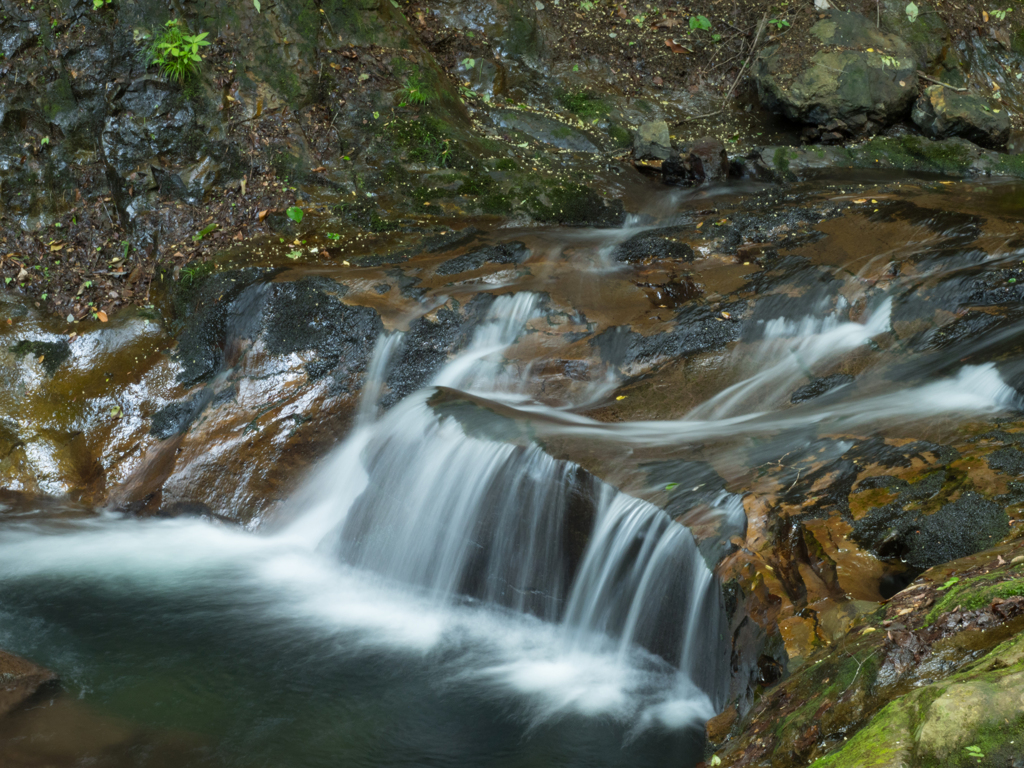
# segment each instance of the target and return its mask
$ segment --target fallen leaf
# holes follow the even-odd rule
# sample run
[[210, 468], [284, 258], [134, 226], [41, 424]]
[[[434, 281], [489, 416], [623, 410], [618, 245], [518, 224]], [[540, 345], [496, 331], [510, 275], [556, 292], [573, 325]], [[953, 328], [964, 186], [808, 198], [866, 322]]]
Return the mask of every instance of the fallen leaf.
[[625, 395], [621, 395], [614, 398], [618, 401], [620, 401], [625, 399], [628, 397]]
[[53, 252], [59, 251], [63, 249], [65, 244], [63, 243], [57, 243], [50, 245], [50, 251]]
[[693, 52], [691, 49], [679, 44], [675, 39], [666, 39], [665, 42], [666, 46], [670, 48], [673, 53], [682, 54], [689, 54]]
[[258, 221], [262, 222], [265, 219], [269, 212], [269, 210], [263, 210], [257, 213], [257, 215]]
[[312, 172], [316, 173], [320, 172], [323, 172], [327, 170], [325, 166], [319, 166], [319, 167], [312, 169], [311, 173]]
[[22, 280], [28, 277], [29, 272], [22, 266], [17, 276], [17, 280]]
[[246, 191], [247, 179], [244, 176], [240, 181], [240, 194], [245, 197]]
[[856, 204], [862, 204], [867, 202], [867, 199], [861, 198], [859, 199], [854, 199], [852, 202]]
[[671, 28], [676, 26], [681, 23], [681, 19], [677, 18], [667, 18], [657, 23], [654, 27], [657, 28]]
[[652, 78], [653, 85], [654, 84], [658, 86], [664, 85], [663, 84], [663, 80], [660, 76], [656, 76]]
[[982, 13], [983, 21], [987, 23], [989, 20], [989, 15], [986, 10], [985, 12], [983, 9]]
[[624, 19], [628, 18], [628, 14], [626, 10], [622, 7], [620, 7], [617, 12], [618, 17]]
[[108, 322], [108, 315], [103, 311], [101, 310], [97, 312], [97, 317], [100, 322], [104, 323]]
[[244, 237], [241, 231], [239, 231], [234, 235], [232, 239], [237, 240], [242, 240], [245, 238]]

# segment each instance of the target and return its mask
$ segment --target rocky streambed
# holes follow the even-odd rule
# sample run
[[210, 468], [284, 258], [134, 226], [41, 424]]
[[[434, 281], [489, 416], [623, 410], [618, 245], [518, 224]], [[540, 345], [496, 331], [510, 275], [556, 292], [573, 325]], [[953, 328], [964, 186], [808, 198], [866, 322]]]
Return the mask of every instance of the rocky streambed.
[[[730, 655], [729, 683], [707, 726], [706, 750], [693, 735], [649, 739], [627, 759], [723, 765], [1016, 765], [1021, 587], [1020, 291], [1024, 274], [1019, 143], [1019, 14], [986, 12], [980, 21], [944, 3], [831, 8], [638, 8], [608, 4], [221, 4], [169, 9], [136, 2], [34, 6], [3, 0], [0, 117], [0, 358], [0, 527], [17, 536], [24, 525], [89, 526], [108, 519], [202, 521], [266, 532], [296, 515], [296, 492], [344, 436], [428, 386], [428, 411], [477, 439], [542, 453], [572, 470], [566, 567], [571, 578], [595, 534], [597, 479], [651, 504], [688, 528], [721, 585], [728, 633], [714, 646]], [[0, 737], [0, 756], [12, 764], [70, 764], [87, 757], [130, 766], [139, 748], [162, 759], [246, 760], [229, 745], [249, 731], [135, 713], [113, 686], [94, 707], [87, 694], [97, 670], [62, 617], [32, 608], [20, 586], [1, 607], [0, 644], [54, 670], [0, 654], [0, 714], [13, 736]], [[536, 296], [489, 386], [453, 385], [441, 372], [485, 337], [503, 301]], [[146, 54], [167, 20], [211, 33], [199, 73], [183, 85], [172, 82]], [[622, 733], [591, 736], [574, 760], [597, 760], [592, 748], [638, 727], [617, 709]], [[78, 655], [61, 657], [61, 630]], [[266, 694], [231, 683], [241, 698]], [[395, 755], [426, 749], [414, 738]], [[77, 734], [41, 748], [54, 732]]]

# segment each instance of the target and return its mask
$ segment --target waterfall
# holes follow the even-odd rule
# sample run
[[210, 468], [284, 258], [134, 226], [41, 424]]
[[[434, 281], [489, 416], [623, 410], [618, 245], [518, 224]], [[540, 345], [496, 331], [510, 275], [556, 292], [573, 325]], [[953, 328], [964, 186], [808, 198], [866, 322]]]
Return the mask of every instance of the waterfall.
[[[300, 500], [304, 513], [283, 534], [384, 580], [421, 591], [440, 604], [472, 599], [558, 624], [567, 649], [587, 652], [614, 648], [623, 660], [639, 646], [677, 668], [682, 688], [720, 704], [727, 681], [725, 619], [718, 588], [688, 529], [651, 504], [619, 492], [569, 462], [554, 459], [533, 443], [487, 441], [467, 435], [455, 419], [438, 416], [426, 403], [430, 390], [411, 395], [373, 423], [362, 422], [311, 481]], [[436, 375], [432, 385], [485, 393], [490, 399], [520, 402], [521, 379], [506, 371], [500, 355], [537, 315], [537, 296], [524, 293], [497, 298], [467, 347]], [[373, 382], [382, 381], [396, 338], [383, 337], [371, 367]], [[379, 382], [365, 388], [362, 415], [376, 412], [364, 402], [379, 397]]]

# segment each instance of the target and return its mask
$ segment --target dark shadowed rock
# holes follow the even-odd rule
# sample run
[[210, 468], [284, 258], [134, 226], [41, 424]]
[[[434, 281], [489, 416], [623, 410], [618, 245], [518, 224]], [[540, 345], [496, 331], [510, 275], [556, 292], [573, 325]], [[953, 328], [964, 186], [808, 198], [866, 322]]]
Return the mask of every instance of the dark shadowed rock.
[[809, 383], [797, 389], [792, 395], [790, 400], [792, 404], [796, 404], [816, 398], [832, 390], [850, 383], [854, 381], [854, 377], [846, 374], [835, 374], [828, 376], [815, 379]]
[[976, 94], [958, 92], [939, 85], [934, 85], [925, 89], [916, 102], [912, 112], [912, 119], [926, 135], [935, 138], [962, 137], [982, 146], [993, 148], [1004, 146], [1008, 141], [1010, 133], [1010, 120], [1004, 108], [997, 102], [986, 99]]
[[529, 251], [522, 242], [510, 242], [486, 247], [454, 258], [442, 263], [435, 272], [440, 275], [450, 275], [477, 269], [488, 262], [502, 264], [519, 264], [529, 256]]
[[663, 181], [668, 184], [687, 186], [708, 181], [722, 181], [728, 177], [730, 165], [724, 144], [718, 139], [711, 137], [705, 137], [696, 141], [682, 152], [671, 156], [662, 165]]
[[629, 239], [616, 248], [613, 255], [617, 261], [638, 264], [645, 264], [657, 260], [673, 260], [690, 262], [694, 260], [694, 252], [689, 245], [676, 239], [680, 230], [673, 228], [663, 228], [643, 232]]

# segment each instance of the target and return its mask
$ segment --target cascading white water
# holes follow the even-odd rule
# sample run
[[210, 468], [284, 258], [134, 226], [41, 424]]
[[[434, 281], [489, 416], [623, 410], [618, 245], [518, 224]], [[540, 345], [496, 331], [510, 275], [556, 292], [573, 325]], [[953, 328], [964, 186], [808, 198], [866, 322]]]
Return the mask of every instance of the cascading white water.
[[[428, 392], [411, 395], [371, 426], [362, 424], [311, 482], [303, 501], [308, 510], [285, 533], [361, 569], [425, 591], [444, 604], [460, 594], [561, 624], [567, 648], [592, 651], [613, 646], [624, 660], [637, 646], [649, 649], [680, 669], [680, 690], [692, 691], [696, 701], [721, 698], [727, 647], [718, 589], [688, 530], [649, 503], [627, 496], [583, 473], [575, 465], [553, 459], [537, 446], [485, 441], [467, 435], [454, 419], [440, 419], [426, 404]], [[516, 401], [522, 378], [505, 375], [500, 353], [514, 342], [537, 312], [534, 294], [498, 297], [465, 351], [439, 372], [432, 383]], [[384, 380], [386, 362], [373, 363], [374, 381]], [[377, 387], [368, 385], [364, 398], [376, 399]]]

